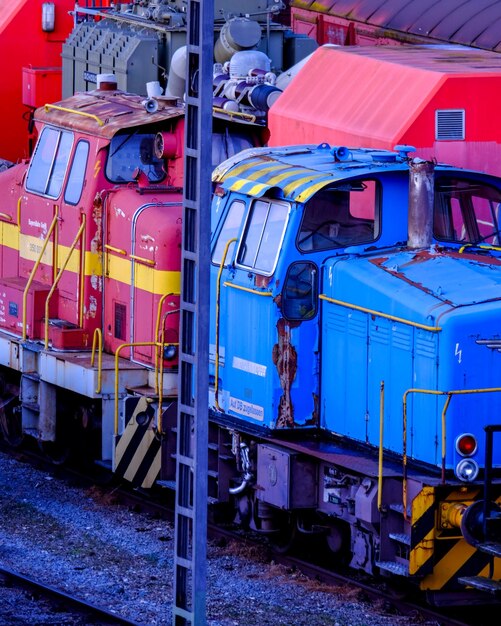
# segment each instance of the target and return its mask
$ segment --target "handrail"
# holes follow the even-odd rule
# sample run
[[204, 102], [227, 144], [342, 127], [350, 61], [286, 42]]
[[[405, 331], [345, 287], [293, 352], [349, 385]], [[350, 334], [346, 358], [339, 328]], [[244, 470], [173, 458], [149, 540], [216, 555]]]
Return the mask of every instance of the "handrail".
[[[159, 380], [157, 383], [159, 389], [158, 393], [159, 399], [157, 417], [157, 432], [160, 434], [164, 434], [161, 422], [162, 407], [163, 399], [163, 373], [164, 363], [163, 352], [165, 345], [165, 321], [169, 315], [179, 313], [180, 309], [168, 311], [164, 314], [162, 328], [160, 346], [159, 346], [161, 353], [159, 376]], [[174, 345], [179, 346], [179, 343], [169, 342], [169, 345]], [[158, 352], [158, 348], [156, 352]]]
[[102, 333], [100, 328], [96, 328], [93, 334], [93, 338], [91, 358], [91, 366], [94, 366], [95, 357], [96, 337], [97, 337], [99, 342], [98, 351], [98, 384], [95, 391], [97, 393], [101, 393], [102, 381]]
[[114, 405], [114, 436], [118, 435], [118, 394], [119, 384], [118, 386], [119, 378], [119, 354], [123, 348], [130, 347], [153, 346], [158, 346], [158, 342], [130, 342], [126, 343], [123, 343], [118, 346], [115, 352], [115, 364]]
[[492, 245], [486, 244], [481, 245], [481, 244], [468, 243], [460, 247], [458, 252], [462, 254], [466, 248], [474, 247], [475, 248], [490, 251], [488, 250], [501, 251], [501, 247]]
[[81, 246], [81, 258], [79, 276], [79, 327], [82, 328], [83, 327], [84, 313], [84, 299], [85, 277], [85, 267], [86, 245], [86, 235], [85, 230], [82, 235]]
[[45, 303], [45, 349], [47, 349], [49, 339], [48, 335], [49, 319], [49, 303], [52, 296], [62, 275], [64, 272], [77, 243], [85, 227], [85, 214], [82, 214], [82, 223], [74, 239], [64, 262], [60, 269], [48, 294]]
[[437, 326], [430, 326], [388, 314], [382, 312], [357, 305], [347, 302], [328, 297], [324, 294], [320, 294], [318, 298], [328, 302], [349, 308], [370, 314], [375, 315], [394, 321], [400, 322], [404, 324], [430, 331], [431, 332], [438, 332], [442, 330], [442, 328]]
[[442, 483], [445, 484], [445, 467], [446, 445], [446, 423], [445, 419], [448, 408], [453, 395], [460, 395], [501, 392], [501, 387], [495, 387], [493, 388], [483, 388], [445, 391], [426, 389], [411, 388], [405, 391], [403, 395], [403, 453], [402, 457], [403, 467], [403, 499], [404, 519], [408, 520], [407, 511], [407, 396], [412, 393], [421, 393], [429, 395], [446, 395], [447, 398], [442, 411], [442, 417], [441, 421], [442, 427]]
[[117, 254], [124, 255], [124, 256], [127, 255], [127, 251], [123, 249], [117, 248], [108, 244], [105, 244], [104, 247], [106, 250], [116, 252]]
[[12, 221], [12, 216], [2, 212], [0, 212], [0, 218], [4, 218], [5, 220]]
[[[159, 332], [160, 330], [161, 310], [164, 302], [167, 297], [172, 296], [180, 296], [180, 294], [176, 292], [171, 292], [160, 297], [157, 307], [157, 314], [155, 330], [155, 337], [158, 341]], [[158, 387], [159, 383], [158, 378], [158, 351], [155, 351], [155, 392], [158, 393]], [[179, 311], [179, 309], [176, 310]]]
[[381, 513], [382, 505], [382, 498], [383, 476], [383, 439], [384, 405], [384, 381], [381, 381], [380, 386], [380, 423], [379, 440], [380, 438], [379, 447], [378, 472], [378, 496], [377, 503], [378, 509]]
[[224, 282], [222, 286], [234, 288], [235, 289], [244, 291], [260, 296], [272, 296], [273, 294], [272, 292], [268, 291], [266, 292], [246, 287], [229, 282]]
[[154, 260], [141, 257], [132, 254], [131, 253], [130, 258], [138, 262], [143, 263], [150, 266], [154, 266], [156, 265], [156, 261]]
[[34, 277], [44, 254], [50, 237], [54, 229], [58, 219], [59, 206], [55, 205], [55, 212], [54, 217], [49, 228], [40, 253], [38, 258], [33, 267], [23, 293], [23, 308], [22, 331], [22, 340], [25, 341], [27, 335], [26, 331], [27, 301], [28, 292], [34, 279]]
[[216, 317], [215, 340], [215, 403], [216, 409], [220, 411], [222, 410], [219, 404], [218, 400], [219, 384], [218, 386], [219, 363], [219, 331], [220, 309], [220, 299], [221, 277], [230, 245], [236, 242], [238, 238], [230, 238], [225, 245], [218, 272], [216, 288]]
[[58, 110], [64, 112], [71, 113], [94, 119], [98, 124], [100, 126], [104, 126], [105, 122], [96, 115], [88, 113], [89, 112], [80, 111], [73, 109], [52, 104], [44, 104], [44, 108], [47, 113], [51, 109]]
[[214, 106], [213, 111], [217, 113], [221, 113], [231, 118], [237, 117], [248, 121], [252, 123], [256, 122], [256, 116], [251, 114], [233, 111], [230, 111]]

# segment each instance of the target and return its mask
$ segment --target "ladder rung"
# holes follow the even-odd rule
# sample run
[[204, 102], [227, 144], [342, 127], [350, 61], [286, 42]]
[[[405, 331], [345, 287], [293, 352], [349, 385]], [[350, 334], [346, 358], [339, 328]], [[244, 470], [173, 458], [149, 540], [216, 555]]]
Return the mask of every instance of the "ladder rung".
[[408, 567], [400, 563], [395, 562], [391, 561], [384, 562], [376, 562], [375, 565], [381, 569], [402, 576], [408, 576]]
[[177, 556], [175, 556], [175, 562], [177, 565], [190, 570], [193, 568], [193, 562], [190, 560], [183, 557]]
[[410, 546], [411, 540], [410, 536], [404, 533], [389, 533], [389, 537], [394, 540], [406, 545]]

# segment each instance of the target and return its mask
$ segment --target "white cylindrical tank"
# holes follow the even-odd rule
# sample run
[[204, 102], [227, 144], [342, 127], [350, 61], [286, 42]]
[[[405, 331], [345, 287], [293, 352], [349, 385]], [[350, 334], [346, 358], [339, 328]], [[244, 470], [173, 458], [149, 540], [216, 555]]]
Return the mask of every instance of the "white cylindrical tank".
[[185, 79], [186, 69], [187, 49], [185, 45], [176, 50], [172, 56], [166, 89], [165, 90], [165, 96], [178, 98], [182, 99], [185, 92]]
[[247, 77], [251, 70], [262, 70], [265, 72], [269, 72], [271, 67], [271, 61], [265, 53], [255, 50], [244, 51], [236, 52], [230, 60], [229, 74], [231, 79]]
[[228, 20], [223, 26], [218, 39], [214, 47], [214, 57], [217, 63], [223, 63], [231, 59], [234, 53], [257, 46], [261, 38], [261, 28], [257, 21], [239, 17]]

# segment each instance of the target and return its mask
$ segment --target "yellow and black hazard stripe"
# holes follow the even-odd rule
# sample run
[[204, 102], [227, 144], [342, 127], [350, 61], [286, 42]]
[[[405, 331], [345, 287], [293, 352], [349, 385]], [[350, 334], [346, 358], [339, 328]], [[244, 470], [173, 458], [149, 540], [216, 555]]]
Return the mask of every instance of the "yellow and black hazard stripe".
[[142, 397], [130, 397], [125, 400], [125, 427], [123, 433], [116, 437], [114, 455], [114, 472], [137, 487], [147, 488], [151, 487], [160, 475], [161, 463], [161, 444], [160, 437], [155, 428], [155, 412], [150, 398]]
[[[490, 571], [493, 556], [479, 550], [467, 542], [462, 535], [460, 528], [441, 529], [439, 508], [451, 504], [463, 502], [468, 505], [483, 498], [483, 491], [479, 488], [471, 488], [467, 494], [463, 491], [453, 489], [446, 495], [443, 489], [437, 490], [431, 487], [424, 487], [413, 503], [411, 541], [409, 560], [409, 573], [422, 579], [420, 583], [421, 589], [447, 591], [464, 589], [464, 585], [458, 582], [458, 577], [481, 576], [487, 577], [492, 574], [497, 580], [501, 575], [501, 559], [495, 559], [494, 572]], [[497, 501], [501, 501], [501, 494], [497, 491]]]

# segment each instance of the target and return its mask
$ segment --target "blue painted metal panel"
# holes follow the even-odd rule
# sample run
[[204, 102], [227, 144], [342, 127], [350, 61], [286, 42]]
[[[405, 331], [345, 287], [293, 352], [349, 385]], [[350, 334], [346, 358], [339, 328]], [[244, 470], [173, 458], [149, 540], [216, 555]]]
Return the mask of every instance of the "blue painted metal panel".
[[[491, 259], [471, 258], [460, 254], [446, 255], [424, 252], [396, 252], [381, 258], [347, 258], [326, 263], [331, 280], [324, 285], [327, 298], [347, 303], [347, 307], [326, 300], [323, 309], [324, 319], [332, 316], [331, 308], [344, 317], [364, 315], [368, 321], [368, 377], [358, 366], [360, 358], [350, 363], [347, 346], [340, 360], [346, 364], [341, 385], [347, 385], [352, 395], [369, 394], [366, 441], [377, 446], [379, 442], [378, 421], [380, 381], [385, 383], [385, 421], [384, 446], [401, 454], [403, 434], [403, 392], [412, 388], [440, 391], [455, 391], [499, 386], [501, 353], [476, 342], [480, 339], [501, 339], [498, 296], [501, 284], [501, 266]], [[442, 451], [442, 411], [447, 397], [412, 392], [408, 397], [407, 452], [410, 457], [440, 466]], [[501, 407], [501, 393], [480, 394], [454, 395], [447, 412], [446, 431], [446, 466], [451, 467], [458, 461], [454, 442], [460, 433], [473, 432], [479, 442], [478, 458], [483, 459], [483, 424], [497, 422]], [[344, 406], [347, 416], [343, 433], [364, 442], [364, 431], [351, 425], [362, 423], [362, 412], [346, 401]], [[325, 397], [323, 423], [328, 430], [339, 433], [337, 418], [339, 403], [334, 400], [335, 391], [330, 389]], [[329, 351], [337, 348], [330, 324], [324, 324], [322, 343]], [[322, 377], [333, 376], [328, 355], [321, 364]], [[349, 304], [370, 309], [365, 313], [352, 309]], [[501, 464], [501, 456], [496, 454], [495, 464]], [[430, 328], [419, 328], [418, 323]]]

